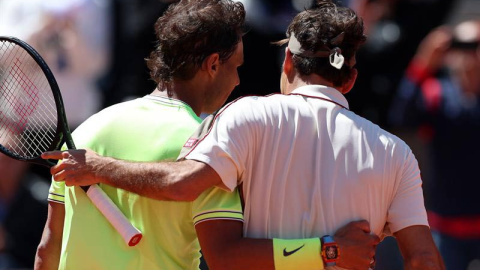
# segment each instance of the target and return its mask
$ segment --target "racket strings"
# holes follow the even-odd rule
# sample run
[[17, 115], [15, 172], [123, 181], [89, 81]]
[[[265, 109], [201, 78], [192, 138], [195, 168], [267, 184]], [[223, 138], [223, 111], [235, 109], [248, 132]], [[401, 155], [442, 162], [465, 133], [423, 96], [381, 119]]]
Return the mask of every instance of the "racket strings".
[[57, 111], [54, 98], [48, 80], [43, 71], [34, 59], [25, 50], [14, 43], [4, 41], [0, 41], [0, 127], [0, 144], [12, 153], [23, 158], [31, 158], [39, 156], [41, 153], [49, 149], [55, 138], [57, 126]]

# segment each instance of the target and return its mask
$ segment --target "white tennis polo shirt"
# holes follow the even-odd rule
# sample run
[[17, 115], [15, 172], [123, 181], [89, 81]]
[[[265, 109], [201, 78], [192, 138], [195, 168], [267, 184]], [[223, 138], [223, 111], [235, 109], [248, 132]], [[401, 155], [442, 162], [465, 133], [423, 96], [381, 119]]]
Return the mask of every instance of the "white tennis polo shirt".
[[333, 234], [340, 227], [351, 221], [365, 219], [370, 222], [372, 231], [380, 237], [413, 225], [428, 225], [422, 192], [422, 183], [417, 162], [409, 147], [400, 139], [367, 120], [348, 110], [348, 103], [342, 94], [335, 89], [318, 85], [299, 87], [289, 95], [278, 94], [265, 97], [245, 97], [229, 104], [217, 114], [212, 127], [207, 134], [186, 157], [209, 164], [220, 176], [225, 185], [232, 190], [241, 183], [245, 202], [244, 215], [244, 232], [247, 237], [258, 238], [307, 238]]

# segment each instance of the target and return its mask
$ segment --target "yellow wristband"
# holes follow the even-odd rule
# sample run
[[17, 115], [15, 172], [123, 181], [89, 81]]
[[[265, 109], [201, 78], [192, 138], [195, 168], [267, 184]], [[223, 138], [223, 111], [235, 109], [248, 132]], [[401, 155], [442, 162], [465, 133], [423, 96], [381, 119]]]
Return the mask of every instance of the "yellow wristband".
[[317, 270], [324, 269], [323, 261], [321, 257], [321, 243], [319, 238], [312, 238], [308, 239], [273, 239], [274, 256], [275, 270], [281, 270], [294, 269]]

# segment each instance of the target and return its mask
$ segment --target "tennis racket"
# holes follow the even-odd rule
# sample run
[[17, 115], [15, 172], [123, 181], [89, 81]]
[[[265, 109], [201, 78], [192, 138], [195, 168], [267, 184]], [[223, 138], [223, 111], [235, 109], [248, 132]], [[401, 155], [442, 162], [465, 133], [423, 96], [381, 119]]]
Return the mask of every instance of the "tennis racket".
[[[57, 150], [65, 143], [69, 149], [76, 149], [68, 125], [60, 90], [51, 71], [38, 52], [25, 42], [13, 37], [0, 37], [0, 151], [8, 156], [18, 160], [25, 161], [50, 167], [56, 164], [52, 161], [41, 159], [42, 152]], [[120, 234], [129, 246], [136, 246], [142, 238], [142, 233], [134, 227], [107, 195], [103, 191], [97, 184], [86, 187], [82, 187], [93, 203]]]

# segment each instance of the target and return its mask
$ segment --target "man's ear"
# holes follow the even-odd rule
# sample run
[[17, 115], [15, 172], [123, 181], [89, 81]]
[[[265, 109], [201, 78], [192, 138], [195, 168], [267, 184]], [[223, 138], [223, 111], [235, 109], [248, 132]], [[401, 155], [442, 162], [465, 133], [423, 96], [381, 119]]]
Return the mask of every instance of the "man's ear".
[[202, 69], [206, 71], [212, 76], [214, 76], [217, 72], [220, 65], [220, 60], [219, 55], [218, 53], [214, 53], [210, 55], [203, 61], [202, 65]]
[[288, 46], [285, 50], [285, 57], [283, 65], [283, 71], [287, 76], [287, 78], [291, 78], [294, 68], [292, 59], [293, 55], [289, 49], [288, 50]]

